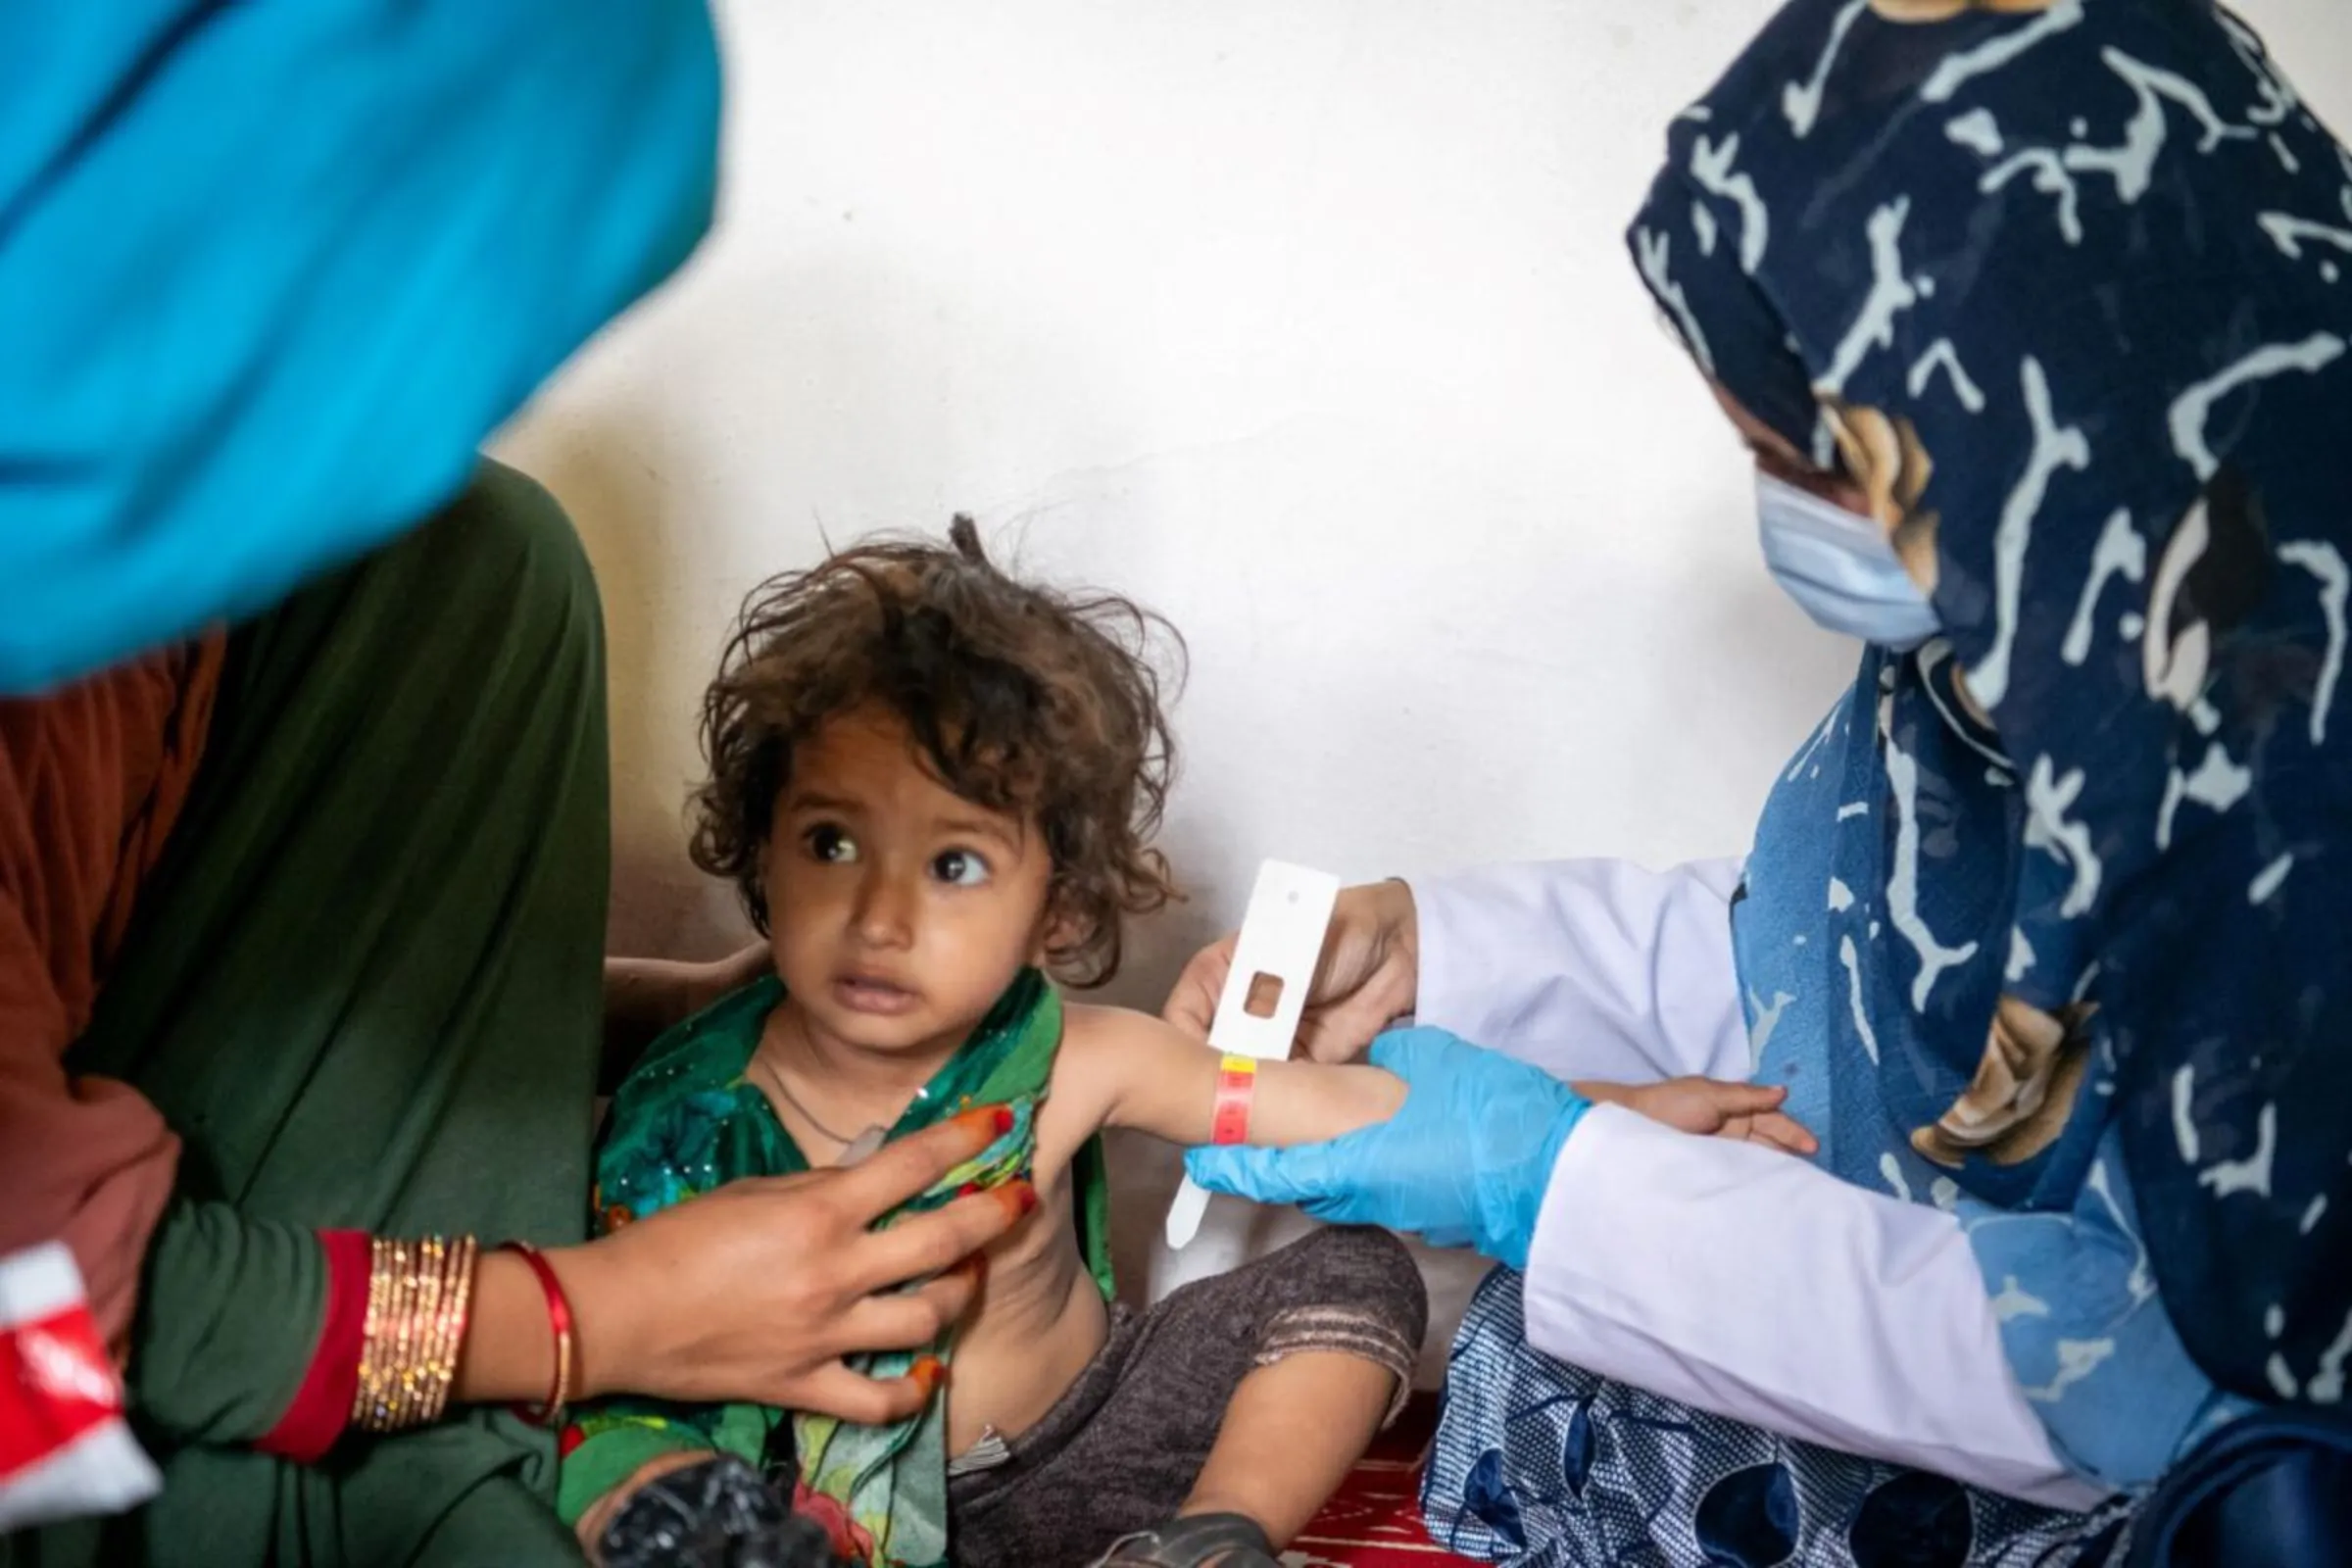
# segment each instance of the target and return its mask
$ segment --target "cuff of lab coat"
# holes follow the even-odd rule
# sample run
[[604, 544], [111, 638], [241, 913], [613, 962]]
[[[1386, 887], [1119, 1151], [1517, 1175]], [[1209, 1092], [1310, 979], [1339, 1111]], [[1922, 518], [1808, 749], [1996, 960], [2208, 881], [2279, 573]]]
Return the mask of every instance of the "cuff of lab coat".
[[1416, 1024], [1440, 1028], [1476, 1043], [1485, 1043], [1493, 1036], [1488, 1000], [1509, 989], [1505, 960], [1517, 949], [1475, 939], [1483, 914], [1491, 914], [1494, 899], [1483, 889], [1481, 872], [1465, 871], [1404, 879], [1413, 897], [1417, 931]]

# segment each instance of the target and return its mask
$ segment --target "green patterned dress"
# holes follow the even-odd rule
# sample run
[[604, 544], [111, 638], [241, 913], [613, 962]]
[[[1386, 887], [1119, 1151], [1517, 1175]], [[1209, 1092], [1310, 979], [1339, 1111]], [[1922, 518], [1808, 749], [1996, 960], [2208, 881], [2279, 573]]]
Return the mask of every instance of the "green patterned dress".
[[[717, 1450], [764, 1470], [794, 1465], [797, 1505], [828, 1522], [838, 1545], [873, 1568], [931, 1568], [948, 1560], [945, 1398], [937, 1396], [919, 1415], [888, 1427], [857, 1427], [833, 1418], [746, 1403], [691, 1405], [619, 1397], [584, 1407], [565, 1435], [560, 1507], [569, 1521], [644, 1463], [669, 1451]], [[732, 994], [659, 1039], [616, 1095], [597, 1161], [596, 1226], [600, 1234], [739, 1178], [790, 1175], [811, 1168], [765, 1097], [747, 1076], [766, 1019], [785, 997], [781, 983], [769, 977]], [[988, 1149], [882, 1223], [1029, 1174], [1035, 1154], [1035, 1117], [1049, 1088], [1062, 1028], [1060, 998], [1041, 973], [1021, 972], [965, 1044], [930, 1081], [889, 1134], [894, 1140], [976, 1105], [1002, 1103], [1013, 1111], [1013, 1127]], [[1090, 1140], [1074, 1166], [1081, 1247], [1106, 1299], [1113, 1290], [1108, 1248], [1108, 1194], [1100, 1140]], [[947, 1359], [953, 1348], [946, 1340], [923, 1350], [854, 1357], [858, 1369], [884, 1379], [904, 1374], [923, 1352]]]

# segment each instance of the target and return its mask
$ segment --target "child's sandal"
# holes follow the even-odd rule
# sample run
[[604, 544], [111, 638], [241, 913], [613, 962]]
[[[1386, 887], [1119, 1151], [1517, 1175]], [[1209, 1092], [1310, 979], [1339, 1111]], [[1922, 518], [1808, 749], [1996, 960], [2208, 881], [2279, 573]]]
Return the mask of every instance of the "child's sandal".
[[1237, 1513], [1195, 1515], [1174, 1520], [1156, 1529], [1121, 1538], [1093, 1568], [1280, 1568], [1267, 1536], [1256, 1522]]

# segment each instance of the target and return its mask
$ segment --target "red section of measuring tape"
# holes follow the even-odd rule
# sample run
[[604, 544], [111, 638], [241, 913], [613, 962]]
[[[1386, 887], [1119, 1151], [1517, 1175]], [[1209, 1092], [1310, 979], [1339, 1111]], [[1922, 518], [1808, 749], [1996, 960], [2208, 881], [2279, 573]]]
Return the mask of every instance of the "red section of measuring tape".
[[1252, 1102], [1257, 1082], [1257, 1060], [1250, 1057], [1227, 1054], [1222, 1059], [1213, 1108], [1211, 1142], [1219, 1147], [1247, 1143]]

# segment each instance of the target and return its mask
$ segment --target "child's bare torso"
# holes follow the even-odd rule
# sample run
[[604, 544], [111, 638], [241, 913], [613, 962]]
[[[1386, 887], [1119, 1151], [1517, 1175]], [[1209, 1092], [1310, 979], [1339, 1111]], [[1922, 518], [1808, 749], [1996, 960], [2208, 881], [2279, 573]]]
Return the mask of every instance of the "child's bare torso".
[[1078, 1152], [1104, 1125], [1111, 1088], [1094, 1027], [1104, 1009], [1073, 1004], [1065, 1008], [1064, 1035], [1039, 1119], [1033, 1178], [1040, 1200], [1037, 1208], [986, 1256], [987, 1271], [976, 1302], [956, 1334], [948, 1382], [949, 1452], [961, 1453], [992, 1432], [1009, 1441], [1036, 1423], [1060, 1398], [1101, 1349], [1106, 1336], [1109, 1312], [1082, 1251], [1073, 1167]]
[[1082, 1254], [1068, 1154], [1048, 1169], [1042, 1148], [1036, 1179], [1041, 1200], [1036, 1212], [989, 1255], [987, 1273], [977, 1303], [956, 1337], [948, 1385], [949, 1452], [961, 1453], [992, 1431], [1009, 1440], [1035, 1424], [1065, 1393], [1101, 1349], [1107, 1331], [1108, 1309]]

